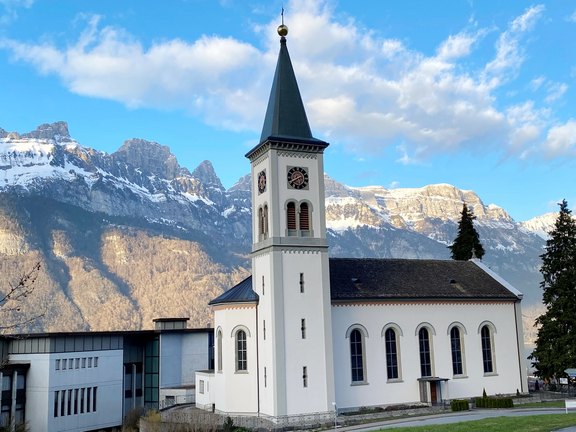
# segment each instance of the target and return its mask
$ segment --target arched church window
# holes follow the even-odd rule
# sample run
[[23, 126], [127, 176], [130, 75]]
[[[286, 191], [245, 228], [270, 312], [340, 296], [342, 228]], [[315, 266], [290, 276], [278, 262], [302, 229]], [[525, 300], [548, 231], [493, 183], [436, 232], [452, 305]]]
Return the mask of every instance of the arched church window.
[[236, 371], [247, 371], [247, 345], [246, 332], [243, 330], [238, 330], [236, 334]]
[[427, 377], [432, 376], [431, 352], [430, 345], [430, 341], [429, 332], [426, 327], [423, 327], [418, 331], [419, 343], [420, 365], [421, 369], [421, 377]]
[[358, 329], [354, 329], [350, 334], [350, 345], [351, 365], [351, 369], [352, 383], [365, 382], [364, 358], [363, 351], [363, 337], [361, 331]]
[[461, 332], [459, 326], [453, 326], [450, 332], [452, 363], [453, 375], [463, 375], [463, 362], [462, 351]]
[[494, 372], [493, 361], [493, 356], [492, 339], [490, 327], [488, 325], [484, 325], [481, 329], [481, 341], [482, 347], [483, 365], [484, 373], [490, 373]]
[[263, 239], [267, 239], [269, 231], [268, 226], [268, 206], [264, 204], [262, 219], [262, 231]]
[[300, 206], [299, 219], [299, 229], [302, 231], [309, 231], [310, 229], [309, 211], [309, 207], [307, 203], [303, 202]]
[[264, 208], [260, 207], [258, 209], [258, 226], [259, 240], [262, 240], [263, 236], [264, 227], [263, 226], [263, 209]]
[[218, 329], [217, 336], [217, 368], [218, 372], [222, 372], [222, 331]]
[[386, 361], [387, 363], [387, 379], [390, 380], [399, 378], [398, 361], [398, 355], [397, 344], [396, 331], [392, 328], [388, 328], [385, 332]]
[[294, 202], [289, 202], [287, 205], [287, 223], [288, 235], [295, 235], [297, 227], [296, 226], [296, 206]]

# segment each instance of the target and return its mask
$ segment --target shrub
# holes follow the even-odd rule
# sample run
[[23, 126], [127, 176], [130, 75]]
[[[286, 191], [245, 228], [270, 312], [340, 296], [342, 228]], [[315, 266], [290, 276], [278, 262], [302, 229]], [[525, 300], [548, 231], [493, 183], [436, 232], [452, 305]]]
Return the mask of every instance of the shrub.
[[508, 397], [483, 397], [481, 398], [479, 397], [475, 399], [475, 404], [477, 408], [513, 408], [513, 402], [512, 398]]
[[231, 417], [228, 416], [225, 421], [223, 425], [223, 432], [234, 432], [236, 428], [235, 429], [234, 423]]
[[452, 400], [451, 403], [451, 410], [454, 411], [464, 411], [469, 410], [469, 404], [468, 400]]

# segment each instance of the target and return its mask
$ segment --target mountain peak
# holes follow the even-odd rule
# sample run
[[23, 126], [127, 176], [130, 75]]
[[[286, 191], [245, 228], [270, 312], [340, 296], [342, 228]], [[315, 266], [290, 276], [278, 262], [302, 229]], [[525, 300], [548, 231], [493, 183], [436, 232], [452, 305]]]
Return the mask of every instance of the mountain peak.
[[58, 122], [42, 124], [38, 126], [36, 130], [20, 135], [24, 138], [43, 139], [49, 140], [53, 140], [57, 142], [67, 142], [71, 141], [67, 123], [63, 121], [58, 121]]
[[192, 177], [193, 177], [199, 180], [204, 184], [219, 189], [223, 190], [224, 189], [219, 178], [216, 174], [213, 166], [211, 162], [205, 159], [192, 173]]
[[155, 142], [148, 141], [143, 139], [134, 138], [125, 141], [121, 148], [111, 155], [118, 161], [129, 164], [143, 171], [168, 180], [172, 180], [180, 175], [181, 169], [176, 158], [171, 152], [170, 148]]

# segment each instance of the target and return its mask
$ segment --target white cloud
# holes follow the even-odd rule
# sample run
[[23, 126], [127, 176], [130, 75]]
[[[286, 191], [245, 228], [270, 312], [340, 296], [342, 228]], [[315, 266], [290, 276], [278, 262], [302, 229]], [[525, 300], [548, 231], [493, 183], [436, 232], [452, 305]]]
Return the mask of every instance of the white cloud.
[[35, 0], [0, 0], [0, 25], [5, 25], [17, 19], [18, 15], [18, 9], [25, 8], [30, 8], [33, 4]]
[[[415, 51], [395, 37], [381, 37], [350, 19], [336, 18], [330, 3], [325, 0], [291, 0], [288, 44], [311, 124], [316, 134], [337, 139], [352, 152], [359, 154], [377, 154], [386, 146], [395, 145], [401, 153], [400, 163], [415, 163], [437, 152], [457, 151], [464, 147], [478, 151], [491, 145], [522, 156], [538, 149], [550, 120], [550, 112], [536, 107], [532, 100], [509, 106], [497, 100], [496, 90], [502, 83], [513, 79], [524, 59], [523, 36], [533, 28], [544, 12], [544, 6], [534, 6], [512, 21], [499, 36], [493, 59], [476, 70], [466, 67], [477, 46], [484, 41], [487, 30], [480, 29], [447, 35], [431, 57]], [[259, 130], [279, 47], [276, 29], [278, 19], [253, 29], [267, 39], [263, 50], [233, 38], [214, 36], [203, 36], [193, 42], [177, 39], [157, 41], [147, 46], [122, 29], [103, 25], [103, 18], [83, 17], [87, 22], [85, 30], [74, 43], [64, 47], [51, 43], [28, 43], [12, 40], [0, 41], [0, 47], [11, 52], [14, 60], [31, 64], [41, 73], [58, 76], [69, 90], [82, 95], [113, 100], [134, 108], [183, 109], [213, 125], [233, 130]], [[549, 103], [559, 98], [568, 90], [564, 84], [553, 85], [543, 77], [536, 77], [531, 84], [532, 91], [546, 90]], [[558, 152], [567, 147], [557, 145]]]
[[533, 29], [536, 23], [544, 12], [545, 8], [542, 4], [528, 8], [523, 14], [512, 21], [507, 30], [500, 35], [496, 47], [497, 51], [494, 59], [486, 65], [484, 80], [492, 86], [496, 87], [502, 84], [502, 82], [513, 78], [524, 61], [524, 53], [520, 43], [523, 34]]
[[555, 157], [565, 155], [569, 155], [573, 156], [576, 155], [576, 120], [571, 119], [564, 124], [552, 127], [548, 132], [545, 144], [545, 148], [546, 152], [549, 157]]
[[547, 87], [547, 95], [544, 100], [548, 103], [554, 102], [561, 98], [566, 92], [568, 90], [568, 86], [564, 83], [549, 83]]

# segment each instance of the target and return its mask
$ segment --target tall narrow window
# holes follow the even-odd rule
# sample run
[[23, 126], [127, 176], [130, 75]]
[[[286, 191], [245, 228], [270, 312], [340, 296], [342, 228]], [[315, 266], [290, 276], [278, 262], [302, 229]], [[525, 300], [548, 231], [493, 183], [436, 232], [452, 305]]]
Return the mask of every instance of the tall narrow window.
[[266, 322], [267, 321], [263, 320], [263, 340], [266, 340]]
[[399, 375], [398, 366], [398, 359], [397, 346], [396, 333], [394, 329], [390, 328], [386, 330], [385, 335], [386, 360], [387, 362], [387, 380], [398, 379]]
[[419, 331], [419, 347], [420, 357], [421, 377], [427, 377], [432, 376], [431, 358], [430, 345], [429, 332], [427, 328], [421, 328]]
[[295, 235], [296, 225], [296, 210], [295, 203], [290, 201], [287, 205], [287, 228], [289, 232], [288, 234], [291, 235]]
[[358, 329], [354, 329], [350, 334], [350, 342], [351, 364], [351, 368], [352, 382], [355, 383], [364, 381], [364, 369], [363, 348], [362, 344], [363, 342], [361, 333]]
[[55, 369], [58, 370], [60, 370], [60, 359], [56, 359], [55, 365]]
[[72, 413], [72, 398], [73, 390], [71, 389], [68, 390], [67, 405], [67, 415], [71, 415]]
[[302, 339], [306, 339], [306, 323], [305, 319], [301, 319], [301, 337]]
[[59, 391], [55, 391], [54, 394], [54, 410], [53, 415], [54, 417], [58, 417], [59, 413]]
[[218, 329], [217, 336], [217, 367], [218, 372], [221, 372], [222, 370], [222, 331]]
[[488, 325], [484, 325], [481, 330], [481, 341], [482, 347], [483, 365], [484, 373], [492, 373], [494, 369], [493, 368], [492, 345], [490, 329]]
[[66, 404], [66, 390], [62, 390], [64, 391], [61, 391], [61, 398], [60, 402], [61, 402], [60, 410], [60, 414], [61, 416], [65, 416], [66, 415], [65, 406], [66, 408], [65, 402]]
[[453, 375], [463, 375], [463, 367], [462, 354], [460, 329], [458, 327], [454, 326], [450, 331], [451, 347], [452, 363]]
[[93, 402], [92, 400], [93, 406], [93, 412], [96, 412], [97, 406], [97, 387], [93, 387]]
[[264, 367], [264, 387], [267, 387], [267, 369], [268, 368]]
[[302, 231], [309, 231], [310, 229], [309, 211], [309, 207], [307, 203], [303, 203], [300, 205], [299, 222], [299, 229]]
[[84, 408], [85, 388], [81, 388], [80, 391], [80, 412], [81, 414], [84, 413]]
[[264, 230], [263, 225], [263, 208], [261, 207], [259, 207], [258, 212], [258, 226], [259, 240], [261, 240], [264, 238], [263, 235]]
[[265, 280], [263, 275], [262, 277], [262, 295], [266, 294], [265, 293]]
[[91, 412], [91, 392], [92, 388], [90, 387], [89, 387], [85, 390], [87, 391], [86, 400], [87, 400], [86, 405], [86, 411], [87, 413]]
[[74, 414], [78, 414], [78, 403], [79, 389], [75, 389], [74, 392]]
[[247, 347], [246, 332], [243, 330], [239, 330], [236, 334], [236, 365], [237, 363], [236, 371], [247, 371]]
[[303, 386], [305, 389], [308, 385], [308, 379], [307, 368], [305, 365], [303, 368], [303, 377], [302, 375], [303, 382]]
[[300, 287], [300, 293], [304, 293], [304, 273], [300, 273], [299, 283]]
[[264, 205], [263, 214], [263, 218], [262, 222], [263, 226], [263, 238], [266, 239], [268, 238], [268, 231], [269, 233], [268, 224], [268, 206], [266, 205]]

